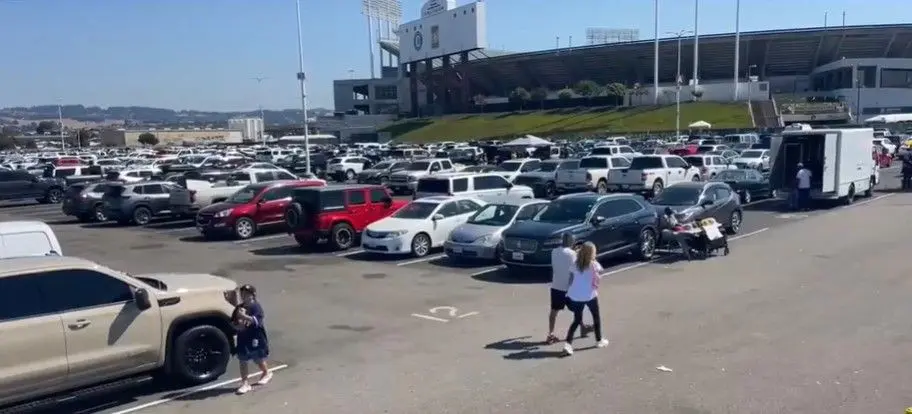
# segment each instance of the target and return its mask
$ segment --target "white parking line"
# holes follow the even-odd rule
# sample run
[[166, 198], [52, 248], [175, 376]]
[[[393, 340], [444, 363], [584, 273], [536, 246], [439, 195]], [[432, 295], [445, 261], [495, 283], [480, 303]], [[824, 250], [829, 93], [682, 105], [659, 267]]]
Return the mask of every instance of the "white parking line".
[[840, 207], [839, 209], [843, 209], [855, 207], [864, 205], [875, 201], [895, 195], [895, 193], [889, 193], [885, 194], [865, 200], [851, 204]]
[[437, 254], [439, 255], [428, 256], [421, 258], [407, 261], [398, 263], [395, 264], [398, 266], [403, 266], [418, 263], [424, 262], [444, 257], [447, 255], [443, 254]]
[[[111, 413], [112, 414], [127, 414], [154, 407], [187, 397], [188, 396], [222, 387], [230, 384], [240, 382], [240, 377], [215, 383], [185, 391], [169, 397], [153, 401], [129, 408]], [[273, 367], [267, 371], [274, 372], [290, 367], [286, 364]], [[259, 372], [250, 376], [253, 377], [260, 375]]]
[[361, 249], [354, 249], [356, 250], [351, 250], [335, 254], [335, 256], [340, 257], [344, 257], [361, 253], [365, 252], [365, 250]]
[[180, 227], [167, 229], [155, 230], [153, 229], [155, 233], [165, 234], [169, 233], [184, 232], [190, 231], [192, 232], [196, 232], [197, 230], [196, 228], [191, 226], [192, 227]]
[[283, 238], [287, 238], [289, 236], [286, 234], [276, 234], [272, 235], [259, 237], [256, 237], [244, 240], [237, 240], [233, 242], [236, 244], [246, 244], [275, 239]]
[[493, 267], [481, 270], [474, 273], [470, 274], [471, 277], [479, 276], [488, 273], [500, 270], [501, 269], [505, 268], [505, 266], [501, 265], [499, 266]]
[[779, 199], [775, 198], [766, 198], [768, 199], [764, 199], [744, 204], [742, 204], [742, 207], [752, 206], [754, 205], [775, 201], [779, 201]]

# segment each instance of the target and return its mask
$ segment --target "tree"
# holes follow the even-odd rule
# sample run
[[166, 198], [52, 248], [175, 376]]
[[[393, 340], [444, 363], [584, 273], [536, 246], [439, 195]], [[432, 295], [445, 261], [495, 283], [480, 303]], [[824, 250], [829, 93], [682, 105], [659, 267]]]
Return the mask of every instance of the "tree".
[[149, 132], [145, 132], [140, 134], [138, 138], [138, 142], [143, 145], [154, 146], [159, 143], [159, 139], [153, 134]]
[[44, 134], [59, 130], [58, 124], [56, 122], [48, 121], [42, 121], [37, 124], [35, 131], [38, 135], [44, 135]]
[[28, 149], [37, 149], [37, 143], [35, 139], [28, 139], [25, 144], [25, 148]]
[[544, 109], [544, 102], [548, 99], [549, 90], [543, 87], [537, 87], [532, 90], [530, 94], [531, 100], [539, 103], [540, 109]]
[[569, 101], [573, 99], [573, 90], [568, 88], [567, 88], [560, 90], [557, 95], [559, 100], [565, 102]]
[[12, 150], [16, 148], [16, 144], [15, 140], [12, 136], [3, 134], [4, 135], [0, 135], [0, 150]]
[[648, 94], [648, 90], [642, 87], [641, 83], [635, 83], [632, 88], [629, 92], [632, 98], [636, 97], [639, 104], [642, 104], [642, 98]]
[[607, 95], [616, 97], [620, 101], [618, 105], [623, 105], [623, 99], [627, 94], [628, 89], [625, 84], [614, 82], [606, 85], [604, 89]]
[[529, 92], [524, 88], [518, 87], [511, 91], [508, 98], [511, 103], [519, 104], [521, 110], [522, 110], [531, 97]]
[[90, 141], [94, 134], [94, 131], [86, 128], [81, 128], [74, 133], [67, 136], [68, 145], [80, 147], [84, 147], [89, 146]]
[[576, 94], [585, 98], [589, 99], [602, 93], [602, 89], [596, 82], [589, 80], [582, 80], [575, 85], [573, 89]]

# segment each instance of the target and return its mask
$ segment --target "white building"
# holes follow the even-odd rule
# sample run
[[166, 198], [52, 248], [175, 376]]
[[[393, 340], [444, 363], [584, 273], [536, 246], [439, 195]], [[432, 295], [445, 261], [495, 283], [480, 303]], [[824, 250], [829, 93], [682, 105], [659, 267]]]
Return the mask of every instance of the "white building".
[[240, 130], [244, 141], [262, 141], [264, 137], [264, 132], [265, 126], [262, 118], [237, 118], [228, 120], [228, 130]]

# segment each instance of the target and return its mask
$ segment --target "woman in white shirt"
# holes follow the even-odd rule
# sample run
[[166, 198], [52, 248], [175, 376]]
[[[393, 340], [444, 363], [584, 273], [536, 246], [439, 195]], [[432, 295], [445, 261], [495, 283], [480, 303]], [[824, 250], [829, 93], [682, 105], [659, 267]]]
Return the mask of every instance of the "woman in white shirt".
[[600, 348], [607, 346], [610, 342], [602, 337], [600, 315], [598, 300], [598, 288], [601, 277], [600, 273], [603, 269], [599, 263], [595, 260], [596, 246], [590, 242], [583, 244], [577, 254], [576, 264], [571, 269], [571, 280], [567, 295], [568, 301], [567, 306], [573, 313], [573, 321], [569, 328], [565, 341], [564, 352], [568, 355], [573, 355], [572, 341], [576, 330], [582, 323], [584, 307], [588, 307], [592, 315], [596, 342], [596, 346]]

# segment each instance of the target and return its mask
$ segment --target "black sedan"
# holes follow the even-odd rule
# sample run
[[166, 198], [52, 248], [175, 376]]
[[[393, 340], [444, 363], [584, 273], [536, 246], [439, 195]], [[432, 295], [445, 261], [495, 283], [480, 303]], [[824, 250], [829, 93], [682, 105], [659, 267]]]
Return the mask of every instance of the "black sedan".
[[680, 182], [669, 186], [651, 201], [660, 215], [668, 207], [674, 212], [684, 216], [684, 220], [689, 222], [711, 217], [724, 226], [725, 230], [731, 234], [738, 233], [741, 229], [743, 213], [738, 194], [724, 182]]
[[773, 197], [773, 191], [771, 188], [768, 176], [763, 174], [756, 170], [752, 169], [739, 169], [737, 170], [728, 170], [720, 171], [717, 175], [709, 180], [713, 182], [723, 182], [729, 185], [739, 196], [742, 204], [747, 204], [754, 200]]

